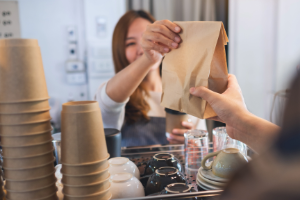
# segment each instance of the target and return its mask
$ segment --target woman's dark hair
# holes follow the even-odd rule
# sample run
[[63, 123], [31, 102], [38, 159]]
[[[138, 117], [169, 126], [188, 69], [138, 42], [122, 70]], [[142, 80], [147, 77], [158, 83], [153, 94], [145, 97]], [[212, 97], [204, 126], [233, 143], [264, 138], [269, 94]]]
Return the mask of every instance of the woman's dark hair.
[[[154, 17], [150, 14], [142, 10], [134, 11], [132, 10], [127, 12], [121, 17], [116, 26], [114, 30], [112, 44], [112, 49], [113, 57], [115, 72], [117, 73], [129, 65], [127, 58], [125, 53], [126, 47], [125, 43], [129, 27], [136, 18], [142, 18], [147, 20], [152, 23], [155, 21]], [[150, 109], [149, 105], [144, 98], [144, 96], [149, 94], [146, 88], [142, 82], [130, 97], [130, 99], [125, 108], [125, 121], [129, 123], [133, 123], [141, 119], [149, 120], [147, 114]]]

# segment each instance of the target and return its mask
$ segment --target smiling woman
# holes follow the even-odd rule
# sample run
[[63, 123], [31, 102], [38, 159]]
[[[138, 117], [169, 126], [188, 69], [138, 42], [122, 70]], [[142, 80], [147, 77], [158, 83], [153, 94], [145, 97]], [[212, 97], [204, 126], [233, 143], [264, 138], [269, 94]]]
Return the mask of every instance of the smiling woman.
[[178, 33], [182, 30], [176, 24], [167, 20], [157, 21], [148, 13], [140, 10], [141, 11], [129, 11], [121, 17], [114, 30], [112, 46], [113, 52], [113, 58], [116, 75], [107, 82], [101, 85], [96, 95], [96, 99], [99, 103], [103, 118], [103, 123], [105, 128], [114, 128], [121, 129], [122, 137], [122, 146], [134, 146], [158, 144], [179, 143], [183, 143], [184, 139], [183, 135], [187, 130], [196, 127], [202, 129], [206, 129], [205, 121], [190, 116], [190, 121], [183, 122], [184, 129], [174, 129], [166, 138], [165, 119], [165, 113], [164, 109], [160, 104], [162, 89], [162, 84], [159, 67], [164, 54], [178, 47], [181, 39]]

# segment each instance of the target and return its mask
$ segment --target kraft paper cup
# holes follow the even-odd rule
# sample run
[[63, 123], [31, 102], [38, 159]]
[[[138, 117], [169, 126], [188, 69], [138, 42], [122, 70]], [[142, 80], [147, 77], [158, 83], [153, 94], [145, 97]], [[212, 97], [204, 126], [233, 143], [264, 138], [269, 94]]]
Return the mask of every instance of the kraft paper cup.
[[5, 185], [6, 189], [10, 190], [21, 191], [35, 190], [38, 189], [43, 188], [50, 185], [54, 183], [56, 183], [56, 178], [54, 174], [54, 173], [51, 174], [40, 178], [28, 180], [14, 180], [6, 179], [6, 183]]
[[99, 199], [104, 200], [108, 200], [112, 198], [112, 195], [110, 191], [110, 186], [109, 184], [109, 188], [105, 190], [98, 193], [93, 194], [89, 195], [70, 195], [64, 194], [64, 200], [101, 200]]
[[[102, 122], [102, 118], [100, 109], [90, 112], [75, 113], [67, 114], [62, 112], [61, 141], [61, 159], [62, 163], [69, 164], [81, 164], [93, 162], [98, 161], [103, 159], [108, 155], [107, 150], [105, 137], [104, 130]], [[79, 153], [73, 153], [77, 151]]]
[[36, 145], [50, 141], [52, 138], [51, 131], [48, 131], [46, 132], [33, 135], [17, 136], [1, 136], [1, 144], [5, 146], [14, 146], [18, 147], [23, 146]]
[[20, 191], [8, 190], [7, 188], [7, 193], [6, 197], [9, 199], [28, 200], [38, 199], [42, 199], [46, 197], [48, 197], [57, 191], [57, 189], [55, 183], [40, 189], [34, 190], [24, 191]]
[[5, 85], [5, 87], [0, 87], [0, 94], [6, 94], [0, 96], [0, 103], [12, 103], [23, 102], [36, 101], [43, 100], [49, 98], [44, 72], [41, 54], [39, 46], [0, 46], [0, 81], [1, 85]]
[[46, 142], [44, 142], [39, 144], [23, 146], [7, 146], [2, 143], [2, 156], [8, 158], [19, 158], [30, 157], [39, 155], [47, 153], [52, 151], [53, 153], [54, 149], [52, 142], [52, 139], [51, 139]]
[[50, 110], [49, 101], [48, 103], [48, 98], [44, 100], [30, 102], [16, 103], [12, 103], [0, 104], [0, 114], [8, 114], [25, 113], [31, 113], [43, 111]]
[[2, 165], [4, 168], [21, 169], [31, 168], [42, 165], [49, 162], [49, 161], [53, 160], [54, 156], [53, 155], [53, 150], [47, 153], [35, 156], [27, 157], [16, 158], [6, 157], [3, 156], [3, 160]]
[[35, 179], [48, 175], [52, 174], [55, 172], [54, 163], [55, 159], [53, 157], [53, 159], [45, 164], [38, 166], [30, 168], [26, 168], [18, 169], [8, 168], [4, 167], [4, 177], [5, 179], [14, 180], [30, 180]]
[[29, 124], [41, 122], [46, 121], [51, 119], [50, 113], [48, 109], [47, 111], [43, 111], [34, 113], [29, 113], [11, 114], [0, 114], [0, 125], [14, 125], [25, 124]]
[[75, 186], [82, 185], [86, 185], [96, 183], [106, 179], [110, 177], [110, 175], [108, 171], [109, 167], [107, 169], [94, 173], [82, 175], [73, 175], [63, 174], [63, 177], [61, 183], [62, 181], [63, 185], [71, 185]]
[[72, 113], [85, 112], [89, 112], [94, 111], [99, 109], [99, 105], [97, 101], [74, 101], [72, 102], [68, 102], [63, 104], [63, 107], [62, 112], [65, 113]]
[[104, 190], [108, 189], [110, 187], [110, 183], [109, 180], [110, 176], [104, 180], [97, 183], [90, 184], [86, 185], [80, 185], [76, 186], [64, 184], [62, 190], [63, 194], [72, 195], [88, 195], [103, 191]]
[[73, 165], [62, 163], [62, 166], [61, 173], [69, 175], [81, 175], [95, 173], [104, 170], [109, 167], [109, 164], [107, 160], [109, 157], [109, 153], [106, 158], [102, 160], [96, 162], [86, 163], [88, 164]]
[[34, 39], [24, 39], [18, 38], [14, 38], [12, 39], [1, 39], [0, 42], [0, 47], [18, 46], [31, 46], [36, 47], [40, 46], [38, 44], [38, 40]]
[[51, 131], [52, 129], [51, 125], [50, 120], [48, 120], [46, 121], [37, 123], [18, 125], [4, 125], [0, 126], [0, 135], [3, 136], [17, 136], [34, 135], [46, 132], [47, 131]]

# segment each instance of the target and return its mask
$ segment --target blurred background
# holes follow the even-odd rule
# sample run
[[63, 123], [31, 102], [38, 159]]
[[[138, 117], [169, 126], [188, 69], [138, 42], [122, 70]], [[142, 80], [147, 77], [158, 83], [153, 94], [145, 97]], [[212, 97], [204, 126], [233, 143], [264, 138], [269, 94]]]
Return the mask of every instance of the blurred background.
[[[68, 101], [92, 100], [94, 95], [101, 83], [111, 78], [114, 74], [111, 49], [111, 40], [115, 24], [126, 11], [132, 9], [143, 9], [153, 14], [157, 20], [166, 19], [173, 21], [223, 21], [229, 38], [229, 44], [227, 48], [228, 66], [229, 72], [236, 75], [243, 92], [248, 109], [257, 116], [278, 123], [275, 117], [279, 115], [284, 101], [289, 82], [297, 71], [297, 67], [300, 60], [300, 11], [300, 0], [108, 0], [12, 0], [6, 1], [0, 0], [0, 38], [12, 38], [17, 37], [38, 39], [41, 49], [50, 100], [52, 121], [56, 129], [60, 129], [60, 118], [61, 104]], [[275, 100], [273, 94], [279, 94]]]

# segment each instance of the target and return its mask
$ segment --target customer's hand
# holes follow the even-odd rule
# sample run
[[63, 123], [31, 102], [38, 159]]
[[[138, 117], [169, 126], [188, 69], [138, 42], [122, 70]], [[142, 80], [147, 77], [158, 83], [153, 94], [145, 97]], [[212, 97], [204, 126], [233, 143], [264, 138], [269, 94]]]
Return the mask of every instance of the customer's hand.
[[232, 138], [236, 138], [236, 135], [241, 131], [239, 128], [239, 123], [242, 118], [246, 115], [250, 114], [247, 109], [243, 98], [242, 93], [237, 81], [236, 76], [229, 74], [228, 77], [228, 85], [226, 90], [224, 93], [220, 94], [212, 91], [207, 88], [200, 86], [201, 87], [190, 88], [190, 93], [195, 96], [200, 97], [207, 101], [211, 106], [218, 116], [210, 119], [214, 120], [219, 121], [226, 123], [227, 131]]
[[147, 26], [147, 30], [143, 33], [141, 44], [142, 47], [144, 51], [144, 53], [150, 61], [154, 63], [155, 62], [159, 61], [164, 54], [178, 47], [181, 40], [180, 36], [177, 34], [182, 30], [179, 26], [172, 22], [168, 20], [161, 20], [159, 21], [155, 21], [154, 23]]
[[193, 123], [187, 121], [183, 121], [182, 124], [183, 127], [185, 127], [185, 129], [173, 129], [172, 133], [167, 133], [167, 140], [168, 140], [170, 144], [183, 144], [184, 142], [184, 133], [185, 133], [189, 130], [195, 129], [195, 127]]

